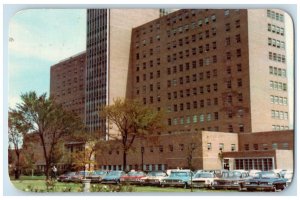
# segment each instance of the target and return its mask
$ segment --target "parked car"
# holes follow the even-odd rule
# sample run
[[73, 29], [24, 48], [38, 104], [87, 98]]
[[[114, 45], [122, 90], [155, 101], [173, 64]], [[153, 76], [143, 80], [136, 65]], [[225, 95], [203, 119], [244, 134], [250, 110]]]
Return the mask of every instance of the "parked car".
[[286, 171], [283, 177], [283, 178], [287, 179], [287, 185], [285, 186], [289, 186], [291, 184], [293, 177], [293, 171], [287, 170], [289, 171]]
[[95, 170], [97, 171], [94, 171], [90, 173], [86, 176], [86, 178], [91, 180], [91, 183], [100, 183], [103, 178], [107, 173], [107, 171], [99, 170]]
[[59, 176], [57, 179], [58, 182], [70, 182], [71, 181], [71, 177], [76, 175], [76, 172], [69, 172], [65, 173]]
[[282, 190], [286, 187], [287, 181], [287, 179], [283, 178], [281, 178], [279, 174], [274, 172], [275, 171], [266, 171], [262, 172], [259, 172], [252, 178], [246, 181], [245, 182], [245, 188], [250, 191], [253, 190], [264, 190], [275, 191], [280, 189]]
[[193, 176], [193, 172], [189, 170], [173, 170], [175, 171], [171, 171], [170, 175], [167, 177], [162, 179], [161, 182], [161, 187], [169, 186], [180, 187], [188, 188], [190, 184], [191, 178]]
[[86, 177], [92, 172], [88, 171], [78, 171], [80, 172], [76, 172], [75, 175], [71, 176], [71, 182], [75, 182], [75, 183], [77, 182], [81, 182], [82, 178], [83, 180], [85, 176]]
[[166, 172], [162, 171], [151, 171], [153, 172], [149, 172], [146, 177], [142, 177], [140, 180], [140, 185], [150, 185], [159, 186], [161, 183], [162, 179], [167, 177], [168, 176]]
[[120, 177], [120, 181], [122, 184], [125, 183], [132, 184], [136, 184], [140, 183], [140, 179], [144, 177], [146, 177], [146, 173], [142, 171], [131, 171], [126, 174], [125, 174]]
[[261, 170], [250, 170], [249, 172], [249, 176], [254, 177], [256, 173], [261, 172]]
[[120, 177], [126, 173], [123, 171], [111, 171], [106, 174], [108, 175], [105, 175], [101, 182], [101, 183], [108, 184], [120, 184]]
[[234, 189], [243, 190], [244, 188], [244, 186], [245, 180], [249, 179], [249, 174], [247, 171], [243, 170], [234, 170], [230, 171], [225, 171], [222, 173], [222, 177], [218, 178], [215, 179], [212, 185], [212, 188], [215, 189]]
[[210, 172], [202, 171], [202, 172], [195, 174], [192, 179], [192, 187], [201, 188], [211, 188], [213, 182], [216, 178], [216, 174], [212, 172]]

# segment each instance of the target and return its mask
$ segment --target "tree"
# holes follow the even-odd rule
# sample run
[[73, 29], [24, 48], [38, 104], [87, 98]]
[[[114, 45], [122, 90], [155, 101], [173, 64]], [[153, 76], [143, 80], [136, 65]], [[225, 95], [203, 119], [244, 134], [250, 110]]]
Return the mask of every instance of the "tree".
[[8, 123], [8, 134], [9, 142], [12, 146], [11, 150], [12, 149], [16, 156], [16, 161], [14, 169], [15, 177], [17, 179], [19, 178], [20, 168], [20, 158], [22, 146], [22, 142], [24, 135], [27, 131], [29, 128], [30, 127], [26, 124], [22, 123], [21, 117], [18, 113], [10, 111], [9, 110]]
[[162, 130], [163, 128], [162, 122], [163, 118], [162, 112], [157, 111], [150, 107], [143, 105], [139, 102], [135, 100], [128, 100], [116, 99], [113, 105], [107, 106], [103, 108], [100, 114], [109, 120], [109, 123], [115, 124], [121, 134], [119, 140], [121, 144], [123, 152], [123, 169], [126, 170], [127, 160], [127, 155], [133, 144], [135, 138], [151, 134]]
[[73, 141], [74, 141], [82, 147], [83, 147], [80, 151], [71, 153], [72, 166], [73, 165], [75, 165], [75, 168], [80, 169], [84, 168], [82, 169], [86, 170], [86, 165], [88, 165], [88, 170], [92, 170], [92, 165], [96, 165], [95, 157], [95, 153], [97, 150], [97, 146], [100, 134], [96, 133], [92, 133], [84, 131], [82, 132], [77, 132], [77, 134], [73, 135], [74, 136], [68, 140]]
[[32, 91], [21, 95], [22, 102], [16, 105], [16, 109], [12, 110], [12, 112], [20, 117], [21, 122], [27, 126], [28, 130], [27, 134], [31, 133], [38, 134], [43, 150], [43, 155], [45, 162], [45, 171], [46, 179], [49, 179], [49, 170], [52, 164], [57, 158], [55, 153], [57, 149], [59, 143], [63, 138], [64, 136], [69, 135], [73, 133], [77, 130], [79, 130], [83, 127], [80, 120], [78, 116], [73, 113], [68, 112], [63, 109], [61, 105], [55, 103], [53, 99], [46, 97], [46, 92], [40, 96], [36, 96], [38, 95]]

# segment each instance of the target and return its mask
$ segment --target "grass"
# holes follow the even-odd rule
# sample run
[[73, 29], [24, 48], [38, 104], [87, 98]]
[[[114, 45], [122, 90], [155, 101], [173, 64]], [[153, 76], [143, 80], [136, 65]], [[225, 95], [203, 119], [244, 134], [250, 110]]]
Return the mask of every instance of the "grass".
[[[27, 176], [22, 176], [21, 175], [20, 180], [17, 180], [11, 179], [12, 184], [18, 189], [22, 191], [26, 191], [31, 192], [29, 191], [38, 192], [46, 192], [46, 187], [45, 176], [33, 176], [35, 177]], [[132, 191], [135, 192], [186, 192], [190, 192], [190, 189], [179, 188], [167, 187], [164, 188], [152, 186], [132, 186]], [[55, 182], [52, 193], [53, 192], [78, 192], [82, 191], [82, 184], [80, 183], [67, 183]], [[193, 192], [222, 192], [227, 191], [225, 192], [230, 192], [230, 190], [216, 190], [196, 189], [194, 187]], [[238, 192], [233, 190], [232, 192]], [[93, 185], [95, 184], [90, 184]]]

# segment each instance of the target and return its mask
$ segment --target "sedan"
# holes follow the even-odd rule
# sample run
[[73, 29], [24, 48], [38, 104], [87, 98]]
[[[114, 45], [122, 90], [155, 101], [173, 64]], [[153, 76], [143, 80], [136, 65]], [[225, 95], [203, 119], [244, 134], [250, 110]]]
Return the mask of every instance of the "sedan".
[[161, 182], [161, 187], [170, 186], [179, 187], [188, 188], [193, 175], [193, 174], [194, 173], [189, 170], [174, 170], [176, 171], [171, 171], [170, 175], [167, 177], [162, 179]]
[[58, 182], [70, 182], [71, 181], [71, 177], [76, 175], [76, 172], [69, 172], [65, 173], [61, 175], [57, 178]]
[[207, 172], [201, 171], [203, 172], [198, 173], [193, 176], [192, 183], [192, 187], [203, 188], [211, 188], [213, 182], [216, 178], [216, 174], [215, 174], [211, 172]]
[[245, 180], [249, 179], [249, 174], [247, 171], [241, 170], [235, 170], [231, 171], [226, 171], [222, 173], [222, 177], [220, 178], [215, 179], [212, 185], [212, 188], [215, 189], [232, 189], [243, 190], [244, 188], [244, 186]]
[[91, 180], [91, 183], [100, 183], [103, 178], [107, 173], [107, 171], [97, 170], [98, 171], [91, 172], [88, 176], [87, 174], [86, 178]]
[[111, 172], [107, 172], [109, 173], [105, 176], [104, 177], [101, 182], [101, 183], [108, 184], [120, 184], [120, 179], [122, 175], [125, 175], [125, 172], [123, 171], [109, 171]]
[[167, 177], [168, 176], [166, 172], [162, 171], [151, 171], [153, 172], [149, 172], [146, 177], [142, 177], [140, 180], [140, 185], [147, 185], [160, 186], [161, 184], [162, 179]]
[[146, 177], [146, 173], [145, 173], [141, 171], [131, 171], [126, 174], [121, 176], [120, 178], [120, 182], [122, 183], [135, 184], [140, 183], [140, 179], [144, 177]]
[[266, 172], [262, 172], [256, 173], [254, 177], [253, 178], [246, 181], [245, 182], [245, 187], [248, 191], [257, 190], [265, 190], [272, 191], [283, 190], [286, 186], [288, 180], [284, 178], [281, 178], [280, 175], [272, 171], [264, 171]]

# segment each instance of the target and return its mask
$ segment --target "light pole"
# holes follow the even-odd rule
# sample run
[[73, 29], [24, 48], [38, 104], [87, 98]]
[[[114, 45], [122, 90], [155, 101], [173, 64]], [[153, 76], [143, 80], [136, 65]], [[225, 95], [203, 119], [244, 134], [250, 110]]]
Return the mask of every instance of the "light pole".
[[144, 147], [141, 147], [141, 168], [143, 172], [144, 170], [143, 168], [144, 164], [144, 159], [143, 161], [144, 153]]

